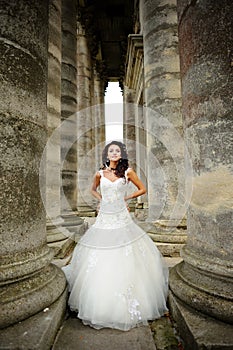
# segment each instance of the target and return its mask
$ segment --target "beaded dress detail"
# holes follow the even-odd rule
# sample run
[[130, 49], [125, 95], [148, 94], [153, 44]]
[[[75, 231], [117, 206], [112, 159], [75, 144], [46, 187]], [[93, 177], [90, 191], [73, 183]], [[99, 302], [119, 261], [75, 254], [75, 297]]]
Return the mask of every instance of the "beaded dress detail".
[[151, 239], [133, 220], [127, 209], [124, 199], [128, 184], [127, 178], [119, 178], [113, 182], [104, 176], [104, 171], [100, 171], [101, 178], [100, 187], [102, 198], [99, 212], [95, 224], [90, 227], [75, 247], [71, 263], [63, 268], [68, 282], [70, 293], [68, 303], [71, 310], [77, 312], [77, 317], [81, 319], [83, 323], [98, 329], [105, 327], [115, 328], [126, 331], [141, 324], [147, 324], [147, 320], [152, 320], [160, 317], [167, 311], [166, 302], [168, 287], [168, 270], [159, 251]]

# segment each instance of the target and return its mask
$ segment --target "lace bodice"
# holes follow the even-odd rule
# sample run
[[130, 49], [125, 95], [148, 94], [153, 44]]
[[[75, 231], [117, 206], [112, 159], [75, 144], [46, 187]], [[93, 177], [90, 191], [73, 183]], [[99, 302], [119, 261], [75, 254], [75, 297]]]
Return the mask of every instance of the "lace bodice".
[[126, 194], [128, 184], [127, 177], [125, 178], [119, 178], [113, 181], [110, 180], [104, 176], [103, 170], [99, 172], [101, 176], [100, 185], [100, 189], [102, 197], [100, 208], [100, 212], [107, 213], [116, 213], [126, 208], [126, 204], [124, 198]]
[[131, 218], [128, 212], [124, 198], [125, 197], [128, 184], [127, 178], [119, 178], [113, 182], [104, 176], [103, 171], [100, 171], [101, 178], [100, 183], [100, 189], [102, 198], [98, 215], [95, 225], [96, 227], [108, 229], [117, 228], [127, 225], [131, 222]]
[[124, 199], [130, 182], [127, 179], [127, 172], [126, 174], [126, 178], [118, 178], [113, 182], [104, 176], [103, 171], [100, 171], [101, 178], [100, 181], [100, 189], [102, 198], [98, 215], [94, 224], [82, 238], [78, 243], [89, 247], [108, 248], [115, 248], [128, 245], [130, 243], [135, 241], [147, 233], [138, 228], [137, 230], [132, 230], [131, 227], [133, 220], [127, 208], [127, 205]]

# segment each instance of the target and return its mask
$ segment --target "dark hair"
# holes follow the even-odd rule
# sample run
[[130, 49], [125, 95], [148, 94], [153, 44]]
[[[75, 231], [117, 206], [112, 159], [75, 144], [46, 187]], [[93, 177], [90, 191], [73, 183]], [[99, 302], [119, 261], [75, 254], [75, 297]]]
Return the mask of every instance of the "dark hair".
[[118, 145], [121, 151], [121, 157], [118, 163], [115, 171], [115, 175], [118, 177], [125, 177], [125, 172], [128, 168], [128, 156], [125, 144], [121, 143], [123, 142], [115, 141], [111, 141], [110, 143], [106, 145], [102, 153], [103, 170], [104, 169], [110, 164], [110, 162], [107, 156], [109, 147], [112, 145]]

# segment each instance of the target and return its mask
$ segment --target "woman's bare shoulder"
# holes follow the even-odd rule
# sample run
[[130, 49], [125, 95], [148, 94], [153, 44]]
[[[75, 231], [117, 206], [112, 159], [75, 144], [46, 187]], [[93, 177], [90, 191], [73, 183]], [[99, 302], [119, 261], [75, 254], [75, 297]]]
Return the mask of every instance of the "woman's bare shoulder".
[[126, 171], [127, 175], [129, 175], [136, 174], [134, 170], [134, 169], [129, 167]]
[[133, 168], [128, 168], [126, 171], [126, 178], [129, 180], [131, 180], [135, 178], [136, 175], [137, 177], [136, 173]]
[[95, 175], [96, 178], [100, 178], [101, 176], [101, 172], [103, 172], [103, 170], [100, 170], [96, 172]]

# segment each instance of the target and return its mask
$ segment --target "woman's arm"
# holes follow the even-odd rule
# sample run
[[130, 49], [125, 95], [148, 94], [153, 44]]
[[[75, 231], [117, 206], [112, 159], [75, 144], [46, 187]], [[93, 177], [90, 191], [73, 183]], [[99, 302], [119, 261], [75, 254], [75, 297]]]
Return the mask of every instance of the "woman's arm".
[[128, 180], [130, 180], [138, 189], [138, 190], [129, 195], [125, 197], [125, 200], [134, 199], [132, 198], [137, 198], [137, 197], [142, 195], [146, 193], [146, 189], [144, 185], [140, 179], [139, 179], [137, 175], [134, 171], [133, 169], [129, 169], [127, 173]]
[[100, 180], [101, 176], [99, 172], [96, 172], [96, 174], [94, 176], [92, 185], [91, 190], [92, 195], [99, 200], [101, 200], [102, 199], [101, 194], [97, 191], [97, 187], [98, 188], [100, 184]]

